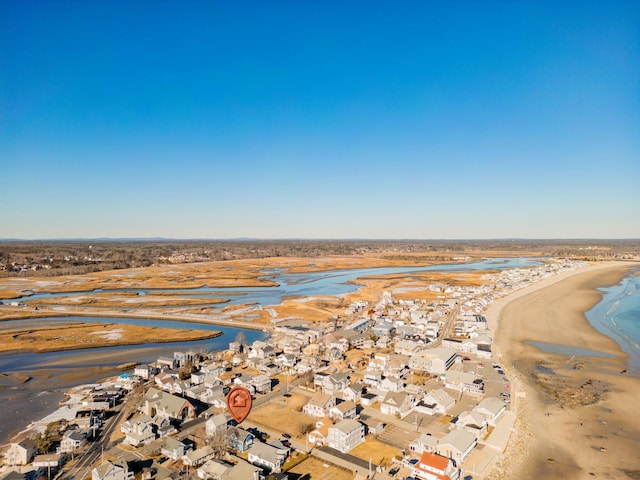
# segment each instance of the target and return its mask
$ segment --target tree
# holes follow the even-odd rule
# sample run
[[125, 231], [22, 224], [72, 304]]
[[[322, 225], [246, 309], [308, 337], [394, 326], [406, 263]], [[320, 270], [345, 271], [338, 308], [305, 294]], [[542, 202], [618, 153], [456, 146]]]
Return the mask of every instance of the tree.
[[302, 424], [299, 426], [299, 430], [300, 434], [304, 435], [309, 433], [314, 430], [316, 424], [312, 423], [305, 423], [307, 424]]
[[247, 345], [247, 342], [245, 334], [243, 331], [241, 331], [236, 335], [235, 340], [235, 342], [239, 343], [243, 347]]

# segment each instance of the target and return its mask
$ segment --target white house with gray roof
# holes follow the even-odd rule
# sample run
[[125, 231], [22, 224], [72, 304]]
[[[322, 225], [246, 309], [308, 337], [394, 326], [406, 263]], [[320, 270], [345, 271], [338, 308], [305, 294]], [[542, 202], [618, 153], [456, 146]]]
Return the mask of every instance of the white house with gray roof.
[[352, 419], [347, 419], [341, 421], [328, 429], [328, 446], [344, 453], [346, 453], [361, 443], [365, 441], [365, 430], [364, 425], [357, 421]]
[[464, 430], [453, 430], [441, 438], [436, 448], [437, 453], [446, 457], [452, 458], [459, 467], [465, 459], [477, 444], [477, 439], [474, 434]]

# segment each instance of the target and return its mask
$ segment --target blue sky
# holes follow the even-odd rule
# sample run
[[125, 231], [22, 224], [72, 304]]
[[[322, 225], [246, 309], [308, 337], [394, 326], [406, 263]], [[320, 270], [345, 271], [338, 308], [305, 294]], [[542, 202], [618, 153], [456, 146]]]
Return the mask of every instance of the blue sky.
[[266, 238], [640, 238], [640, 2], [623, 2], [277, 2], [48, 2], [0, 0], [0, 238], [121, 237], [215, 238], [251, 237]]

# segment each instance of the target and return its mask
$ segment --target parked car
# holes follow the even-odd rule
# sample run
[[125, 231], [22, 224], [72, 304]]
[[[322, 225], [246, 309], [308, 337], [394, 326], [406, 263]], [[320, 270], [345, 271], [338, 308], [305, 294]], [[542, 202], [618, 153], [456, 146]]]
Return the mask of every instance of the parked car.
[[393, 467], [389, 472], [389, 476], [394, 476], [398, 473], [399, 469], [399, 467]]
[[282, 438], [283, 437], [287, 439], [290, 439], [291, 437], [291, 435], [285, 432], [283, 432], [282, 434]]

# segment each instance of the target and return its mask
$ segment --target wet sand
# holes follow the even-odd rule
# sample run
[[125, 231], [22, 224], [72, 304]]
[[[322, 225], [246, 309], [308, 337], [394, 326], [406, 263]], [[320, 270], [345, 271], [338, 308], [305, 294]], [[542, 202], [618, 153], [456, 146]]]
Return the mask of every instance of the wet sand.
[[[559, 275], [496, 302], [487, 312], [488, 321], [494, 332], [497, 326], [496, 351], [499, 360], [512, 377], [512, 403], [518, 414], [515, 436], [509, 444], [504, 459], [488, 477], [493, 479], [528, 478], [598, 478], [619, 479], [640, 478], [640, 402], [636, 399], [640, 389], [640, 379], [625, 373], [627, 356], [615, 341], [600, 333], [589, 324], [584, 314], [600, 300], [602, 294], [595, 289], [618, 283], [636, 263], [608, 263], [593, 265], [580, 270]], [[547, 353], [525, 342], [543, 342], [600, 352], [608, 356], [576, 356]]]

